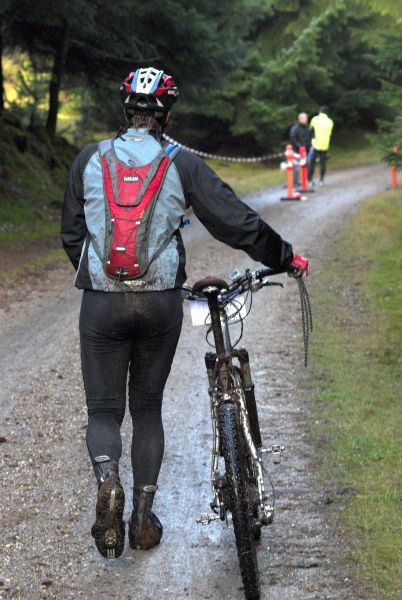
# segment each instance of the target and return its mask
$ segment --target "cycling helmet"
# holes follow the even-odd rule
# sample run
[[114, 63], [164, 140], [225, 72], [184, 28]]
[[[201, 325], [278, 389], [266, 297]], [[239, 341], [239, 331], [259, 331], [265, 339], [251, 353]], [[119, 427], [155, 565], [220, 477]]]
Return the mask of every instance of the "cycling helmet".
[[132, 72], [124, 79], [120, 87], [120, 94], [126, 115], [130, 117], [137, 112], [154, 116], [158, 119], [160, 119], [169, 112], [176, 101], [179, 94], [178, 89], [172, 77], [164, 73], [164, 71], [150, 67], [148, 68], [142, 68]]

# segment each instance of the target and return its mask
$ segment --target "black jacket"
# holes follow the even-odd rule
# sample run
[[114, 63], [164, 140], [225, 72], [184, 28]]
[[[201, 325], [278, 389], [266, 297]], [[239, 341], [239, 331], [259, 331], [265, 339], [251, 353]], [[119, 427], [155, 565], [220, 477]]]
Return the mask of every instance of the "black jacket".
[[299, 153], [302, 146], [306, 147], [306, 151], [308, 152], [311, 146], [312, 135], [312, 131], [308, 125], [303, 125], [299, 123], [296, 123], [291, 127], [289, 136], [294, 152]]
[[[211, 234], [217, 239], [236, 249], [244, 250], [253, 259], [273, 268], [286, 267], [293, 259], [292, 246], [286, 242], [253, 210], [240, 200], [229, 186], [220, 179], [201, 159], [189, 152], [181, 148], [174, 160], [187, 206], [192, 208], [195, 214]], [[87, 267], [88, 257], [87, 243], [83, 252], [84, 243], [88, 235], [84, 209], [85, 203], [83, 179], [84, 170], [90, 159], [97, 151], [97, 145], [93, 144], [82, 151], [77, 157], [72, 166], [64, 200], [61, 231], [63, 245], [76, 271], [81, 259], [80, 272], [75, 284], [81, 288], [92, 289]], [[182, 254], [176, 279], [176, 285], [181, 285], [185, 280], [184, 263], [185, 259], [184, 248], [179, 251]]]

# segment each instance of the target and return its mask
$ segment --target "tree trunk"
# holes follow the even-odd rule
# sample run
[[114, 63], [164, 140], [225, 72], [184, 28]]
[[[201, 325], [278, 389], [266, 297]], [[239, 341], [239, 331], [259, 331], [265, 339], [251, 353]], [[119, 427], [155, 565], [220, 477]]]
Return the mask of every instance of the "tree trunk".
[[1, 115], [4, 110], [4, 86], [3, 69], [2, 62], [3, 50], [3, 46], [2, 33], [0, 29], [0, 113]]
[[69, 45], [69, 26], [65, 23], [59, 40], [58, 46], [55, 51], [52, 75], [49, 87], [49, 106], [46, 127], [51, 138], [53, 141], [55, 135], [59, 105], [59, 94], [61, 85], [61, 81], [64, 73], [65, 63]]

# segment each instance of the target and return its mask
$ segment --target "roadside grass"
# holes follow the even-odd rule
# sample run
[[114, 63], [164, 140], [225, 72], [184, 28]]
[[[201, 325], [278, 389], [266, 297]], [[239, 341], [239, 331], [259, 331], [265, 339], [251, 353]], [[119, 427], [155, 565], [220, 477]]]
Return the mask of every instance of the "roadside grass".
[[32, 212], [27, 204], [22, 204], [12, 207], [0, 207], [0, 245], [0, 250], [8, 248], [13, 244], [20, 242], [33, 240], [50, 236], [57, 235], [60, 229], [59, 219], [55, 220], [50, 220], [44, 216], [32, 214]]
[[46, 252], [46, 254], [41, 254], [20, 263], [16, 266], [2, 271], [0, 271], [0, 287], [8, 285], [22, 276], [26, 277], [35, 274], [38, 270], [42, 270], [47, 267], [51, 267], [62, 260], [65, 261], [66, 257], [64, 250], [61, 248], [55, 248]]
[[281, 171], [278, 164], [274, 167], [266, 163], [233, 163], [229, 162], [208, 160], [207, 163], [219, 176], [233, 188], [237, 195], [241, 197], [247, 194], [278, 185], [286, 181], [285, 171]]
[[328, 163], [328, 168], [333, 169], [353, 167], [380, 161], [380, 151], [376, 145], [376, 138], [375, 134], [369, 133], [359, 129], [343, 131], [338, 135], [336, 135], [336, 129], [334, 140], [330, 150], [330, 159]]
[[[229, 184], [239, 196], [286, 183], [286, 171], [280, 171], [279, 161], [263, 163], [236, 163], [208, 160], [209, 166], [219, 174], [221, 178]], [[375, 136], [360, 130], [345, 131], [336, 136], [330, 150], [330, 158], [328, 164], [328, 170], [359, 166], [372, 163], [380, 160], [379, 151], [375, 144]]]
[[341, 520], [343, 533], [352, 552], [352, 559], [357, 581], [367, 600], [400, 600], [402, 576], [402, 280], [402, 191], [392, 191], [374, 197], [359, 210], [342, 236], [333, 255], [323, 263], [313, 286], [316, 331], [313, 352], [315, 383], [319, 390], [315, 398], [312, 430], [320, 450], [320, 462], [326, 483], [335, 495], [347, 499]]

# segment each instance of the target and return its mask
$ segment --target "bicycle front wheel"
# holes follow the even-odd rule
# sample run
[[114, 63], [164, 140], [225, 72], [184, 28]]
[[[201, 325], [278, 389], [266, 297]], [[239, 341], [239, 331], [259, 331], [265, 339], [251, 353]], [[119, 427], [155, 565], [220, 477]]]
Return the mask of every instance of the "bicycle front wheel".
[[253, 515], [249, 508], [246, 495], [247, 485], [245, 462], [241, 434], [239, 413], [238, 406], [233, 402], [225, 402], [219, 408], [219, 415], [221, 450], [225, 461], [226, 477], [226, 501], [232, 516], [238, 556], [246, 600], [260, 600], [260, 589], [256, 551], [256, 543], [254, 537]]

